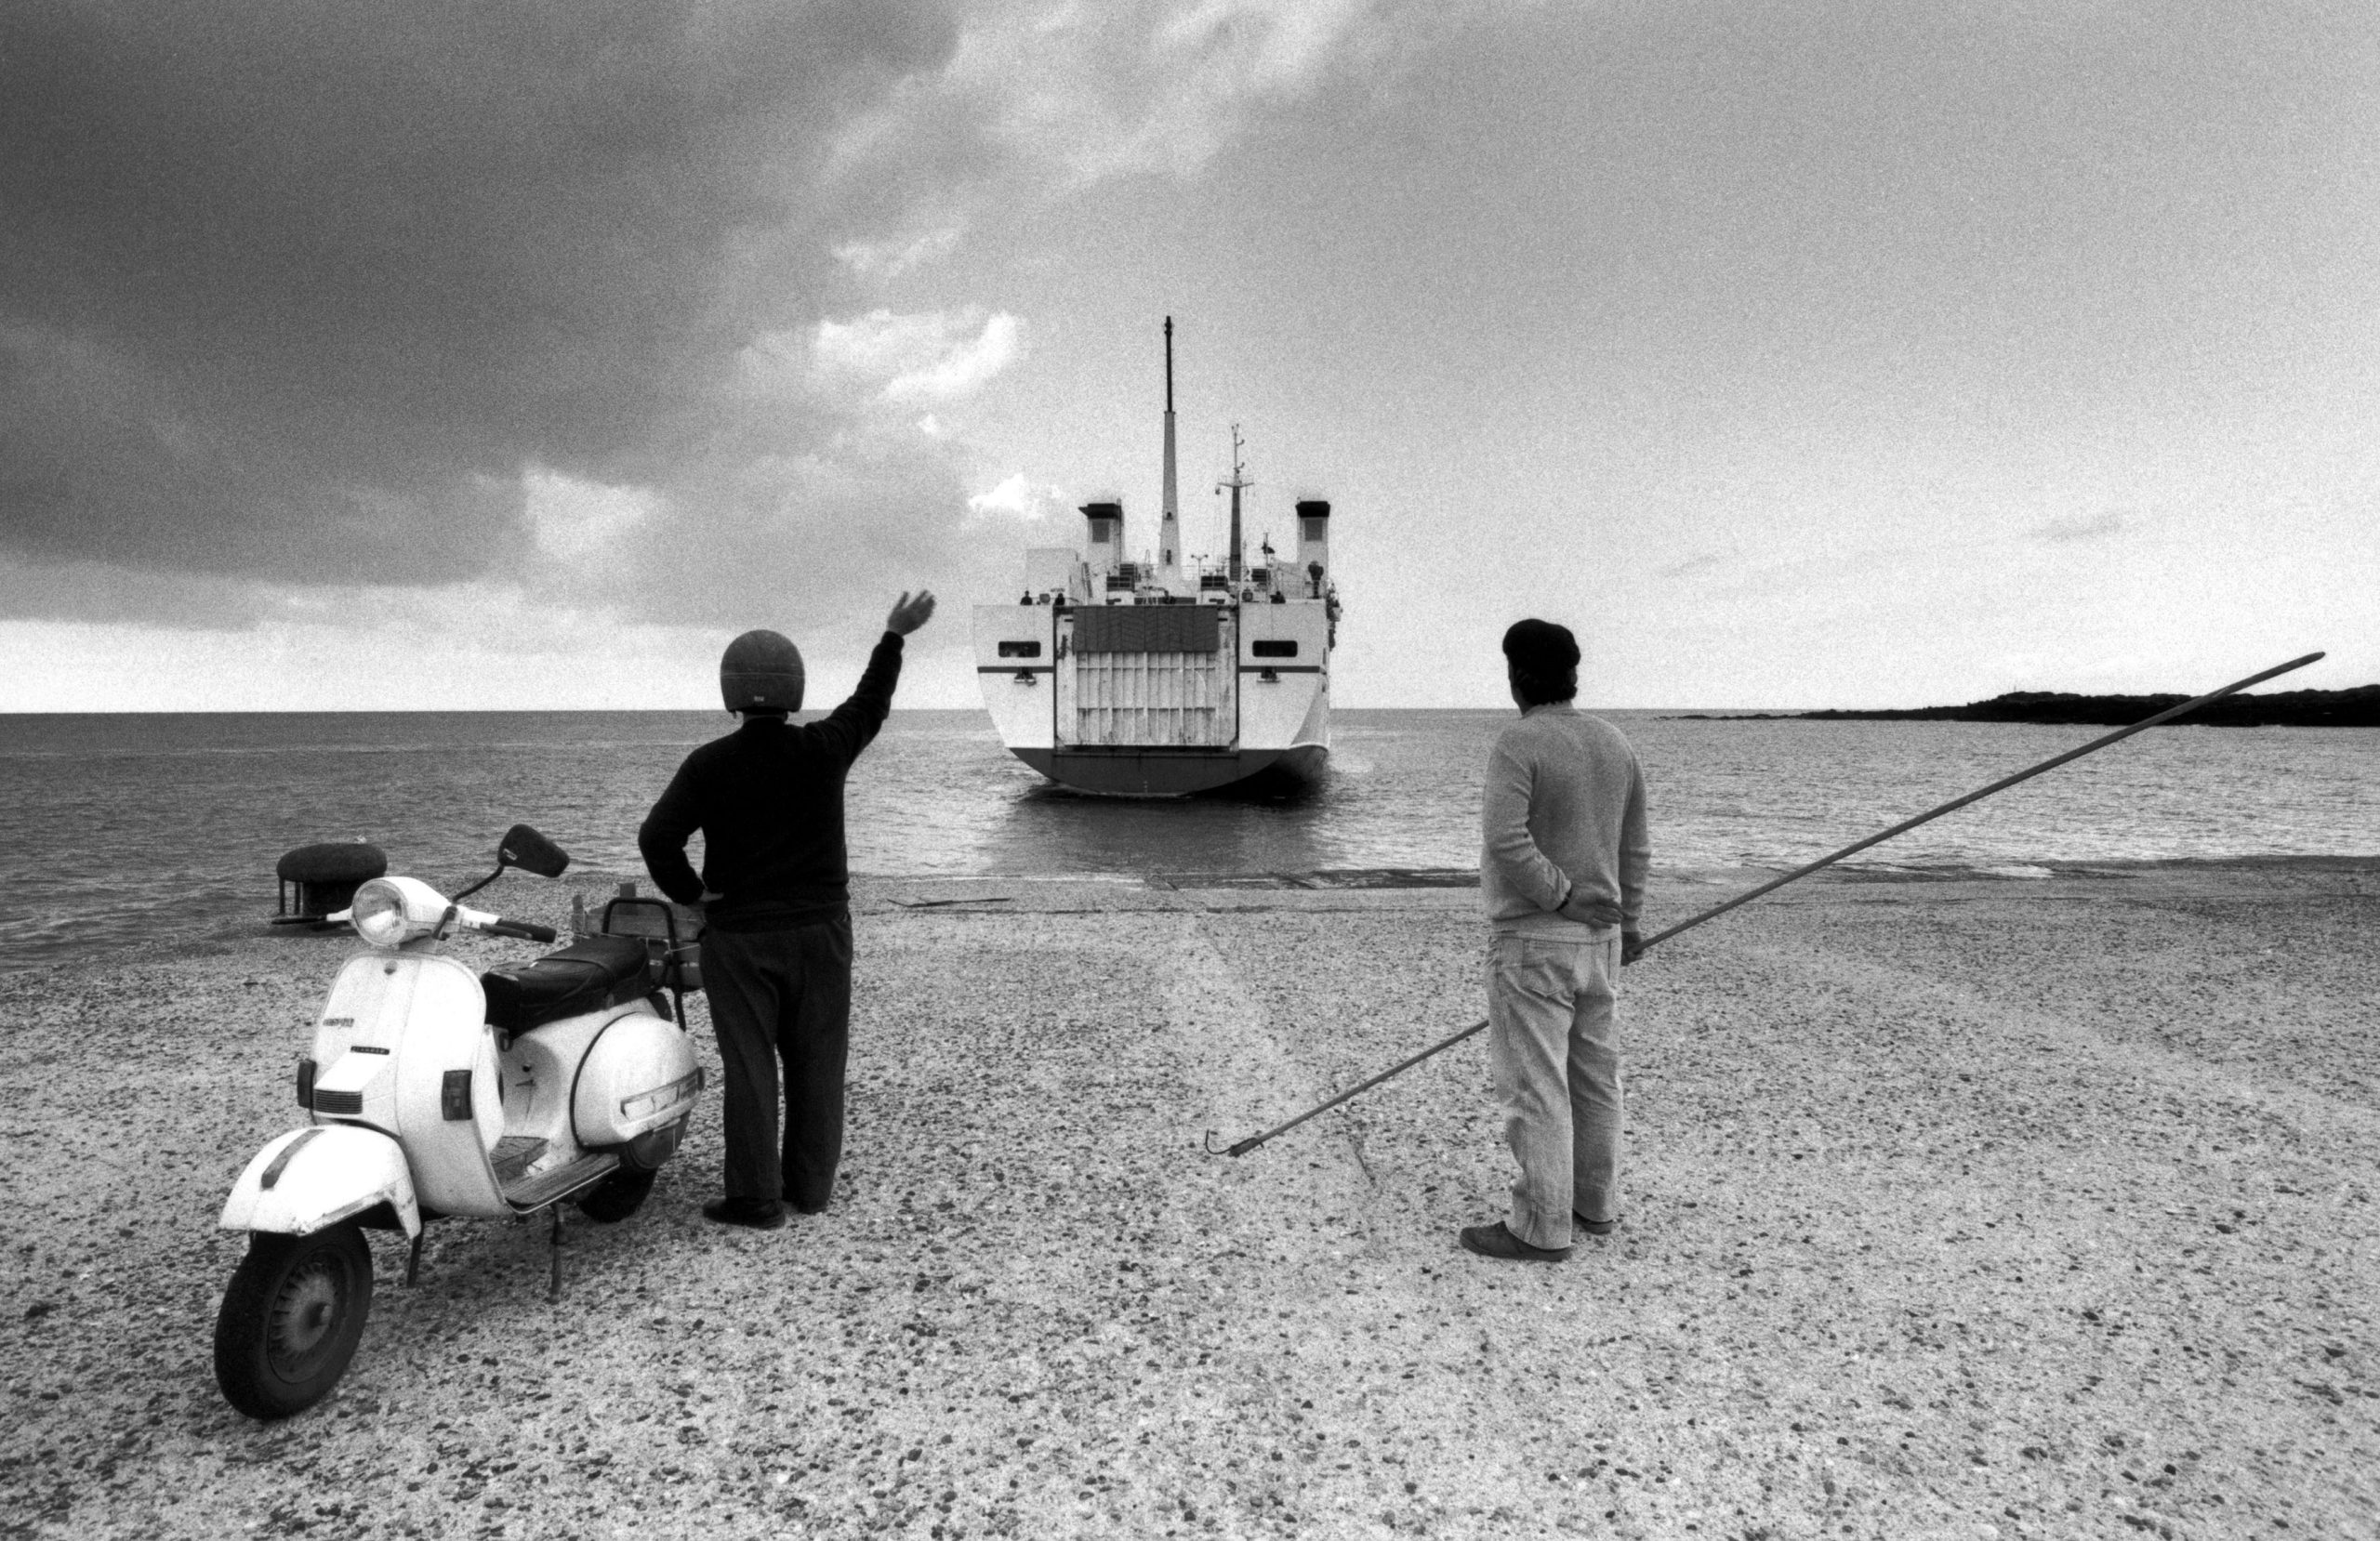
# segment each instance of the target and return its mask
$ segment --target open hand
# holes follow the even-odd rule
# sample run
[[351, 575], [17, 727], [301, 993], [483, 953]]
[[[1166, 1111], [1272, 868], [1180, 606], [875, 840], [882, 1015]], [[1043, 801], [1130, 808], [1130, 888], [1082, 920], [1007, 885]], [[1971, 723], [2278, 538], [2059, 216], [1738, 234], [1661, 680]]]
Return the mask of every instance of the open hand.
[[920, 588], [914, 596], [905, 591], [891, 610], [886, 622], [886, 629], [898, 635], [906, 636], [922, 627], [933, 613], [936, 602], [932, 591]]

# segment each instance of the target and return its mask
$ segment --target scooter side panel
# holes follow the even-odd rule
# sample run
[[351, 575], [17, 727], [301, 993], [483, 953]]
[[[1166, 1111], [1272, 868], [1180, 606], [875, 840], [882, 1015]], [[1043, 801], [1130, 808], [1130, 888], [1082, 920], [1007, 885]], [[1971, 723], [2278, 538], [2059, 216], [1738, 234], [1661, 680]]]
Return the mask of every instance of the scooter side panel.
[[588, 1047], [618, 1012], [616, 1008], [606, 1009], [546, 1024], [516, 1038], [503, 1056], [504, 1089], [507, 1134], [546, 1139], [558, 1151], [575, 1142], [570, 1113], [572, 1091]]
[[227, 1200], [219, 1222], [224, 1229], [304, 1235], [333, 1225], [382, 1203], [390, 1205], [407, 1236], [418, 1235], [421, 1226], [418, 1203], [403, 1151], [385, 1133], [353, 1125], [331, 1124], [292, 1130], [268, 1143], [248, 1164]]
[[[421, 1203], [441, 1213], [486, 1215], [505, 1212], [488, 1155], [506, 1131], [493, 1031], [486, 1026], [484, 994], [474, 972], [452, 959], [433, 955], [382, 955], [390, 993], [382, 1018], [393, 1027], [394, 1064], [389, 1081], [393, 1130], [403, 1143]], [[458, 1096], [448, 1091], [448, 1074], [459, 1077]]]
[[316, 1026], [311, 1052], [319, 1071], [337, 1062], [359, 1038], [377, 1047], [388, 1047], [372, 1030], [383, 1018], [390, 977], [384, 968], [393, 955], [370, 950], [348, 957], [332, 982]]
[[350, 957], [336, 978], [317, 1025], [313, 1047], [316, 1122], [331, 1117], [357, 1120], [393, 1133], [398, 1128], [396, 1051], [426, 1021], [468, 1020], [476, 1026], [484, 1017], [484, 997], [475, 975], [456, 961], [425, 952], [409, 953], [375, 950]]
[[675, 1122], [693, 1109], [702, 1086], [702, 1073], [684, 1033], [645, 1010], [615, 1017], [593, 1045], [578, 1074], [572, 1103], [573, 1126], [581, 1145], [599, 1148], [623, 1143], [646, 1131]]

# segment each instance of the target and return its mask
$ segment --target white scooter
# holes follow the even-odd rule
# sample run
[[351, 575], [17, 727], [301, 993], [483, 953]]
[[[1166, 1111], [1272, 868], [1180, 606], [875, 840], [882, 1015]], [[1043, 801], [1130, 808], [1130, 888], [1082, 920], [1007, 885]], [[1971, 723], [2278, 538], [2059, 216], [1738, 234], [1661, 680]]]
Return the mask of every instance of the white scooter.
[[[681, 949], [672, 908], [663, 900], [623, 897], [606, 905], [601, 931], [532, 963], [478, 974], [437, 951], [440, 940], [459, 929], [552, 942], [554, 930], [462, 907], [411, 877], [377, 877], [360, 886], [350, 909], [327, 918], [349, 921], [371, 949], [349, 958], [335, 978], [296, 1084], [311, 1124], [270, 1141], [246, 1166], [224, 1206], [221, 1226], [250, 1232], [250, 1249], [228, 1285], [215, 1331], [216, 1376], [231, 1404], [258, 1419], [289, 1416], [323, 1398], [345, 1371], [360, 1341], [373, 1290], [372, 1262], [363, 1229], [402, 1230], [412, 1241], [405, 1283], [415, 1282], [424, 1221], [447, 1216], [526, 1217], [550, 1210], [557, 1248], [564, 1200], [600, 1222], [621, 1221], [638, 1209], [683, 1135], [704, 1079], [683, 1031], [683, 992], [701, 987], [691, 949]], [[516, 866], [552, 878], [569, 857], [528, 825], [516, 825], [503, 839], [496, 870], [459, 900]], [[553, 1292], [560, 1291], [560, 1251], [553, 1253]]]

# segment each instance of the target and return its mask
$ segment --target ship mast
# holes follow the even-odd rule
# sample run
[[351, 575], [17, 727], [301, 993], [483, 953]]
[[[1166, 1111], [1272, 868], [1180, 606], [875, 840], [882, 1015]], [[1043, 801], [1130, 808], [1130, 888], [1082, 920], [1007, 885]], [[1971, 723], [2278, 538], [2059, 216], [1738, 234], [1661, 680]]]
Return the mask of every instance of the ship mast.
[[1169, 315], [1164, 322], [1165, 351], [1165, 409], [1163, 422], [1163, 477], [1159, 552], [1159, 582], [1170, 592], [1177, 586], [1180, 578], [1175, 421], [1172, 383], [1172, 320]]
[[1241, 523], [1241, 491], [1255, 484], [1245, 477], [1241, 455], [1242, 443], [1238, 424], [1232, 427], [1233, 453], [1233, 469], [1231, 478], [1219, 484], [1219, 489], [1228, 487], [1231, 492], [1228, 570], [1233, 597], [1236, 600], [1243, 579], [1243, 562]]

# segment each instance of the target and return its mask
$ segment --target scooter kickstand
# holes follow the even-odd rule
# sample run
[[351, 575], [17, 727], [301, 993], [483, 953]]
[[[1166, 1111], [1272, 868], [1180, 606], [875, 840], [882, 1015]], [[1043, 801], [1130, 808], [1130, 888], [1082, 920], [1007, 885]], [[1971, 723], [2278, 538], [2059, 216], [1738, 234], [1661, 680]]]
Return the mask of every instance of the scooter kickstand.
[[550, 1245], [551, 1269], [549, 1293], [549, 1303], [558, 1304], [562, 1297], [562, 1205], [556, 1204], [550, 1207], [551, 1219]]
[[426, 1230], [416, 1232], [411, 1241], [403, 1286], [409, 1289], [416, 1285], [423, 1242], [426, 1235]]

